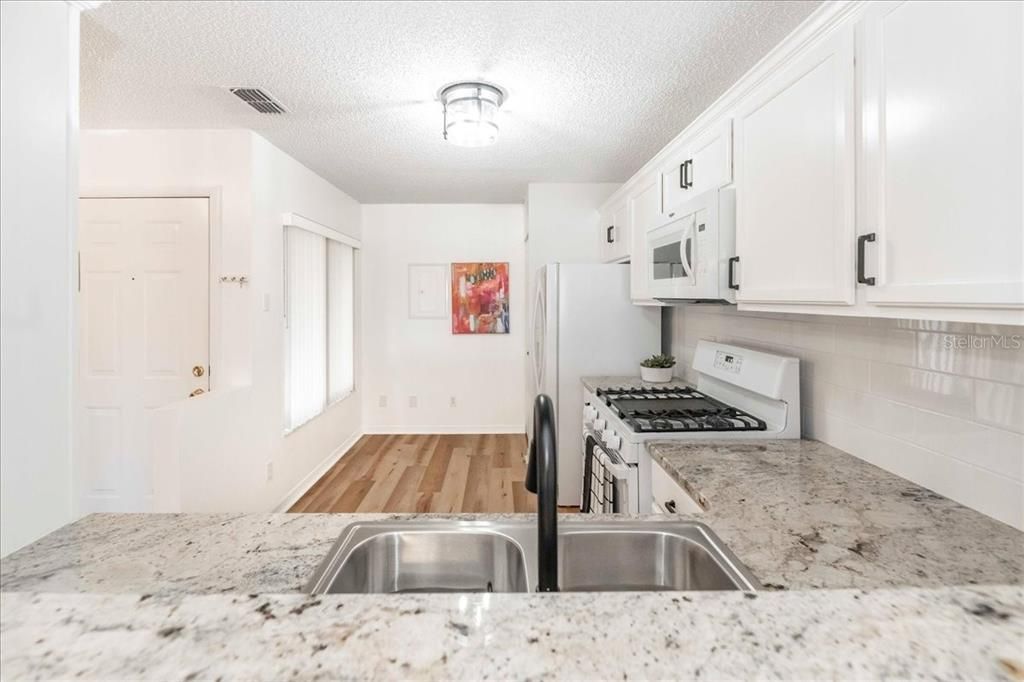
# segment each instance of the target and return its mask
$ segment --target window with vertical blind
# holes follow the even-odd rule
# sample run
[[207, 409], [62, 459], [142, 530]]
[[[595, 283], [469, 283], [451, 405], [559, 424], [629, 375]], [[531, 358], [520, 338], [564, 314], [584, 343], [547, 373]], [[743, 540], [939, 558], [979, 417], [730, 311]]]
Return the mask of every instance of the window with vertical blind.
[[326, 235], [330, 230], [286, 225], [284, 234], [285, 336], [285, 432], [292, 430], [323, 412], [327, 405], [348, 395], [354, 388], [354, 247]]

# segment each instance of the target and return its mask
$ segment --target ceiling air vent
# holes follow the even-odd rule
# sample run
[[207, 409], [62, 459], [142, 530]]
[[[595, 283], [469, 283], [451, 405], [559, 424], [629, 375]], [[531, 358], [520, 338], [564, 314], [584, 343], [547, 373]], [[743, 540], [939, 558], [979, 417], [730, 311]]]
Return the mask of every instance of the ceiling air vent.
[[273, 99], [269, 94], [262, 90], [257, 88], [250, 88], [239, 87], [230, 89], [230, 91], [244, 102], [257, 111], [264, 114], [281, 114], [286, 112], [283, 106]]

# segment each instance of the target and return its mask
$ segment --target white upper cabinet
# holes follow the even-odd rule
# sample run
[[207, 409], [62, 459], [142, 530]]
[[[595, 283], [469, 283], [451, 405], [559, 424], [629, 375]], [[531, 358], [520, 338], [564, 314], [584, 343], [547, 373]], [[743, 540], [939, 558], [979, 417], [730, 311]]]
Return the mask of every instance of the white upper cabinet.
[[[743, 303], [854, 304], [855, 185], [854, 70], [854, 26], [840, 25], [772, 75], [739, 105], [735, 116], [735, 163], [737, 198], [737, 253], [740, 257], [737, 300]], [[952, 170], [956, 160], [949, 159]]]
[[906, 0], [825, 3], [651, 161], [604, 207], [602, 240], [614, 224], [613, 239], [603, 249], [604, 261], [631, 259], [633, 301], [650, 303], [645, 238], [648, 230], [679, 216], [684, 205], [700, 194], [732, 183], [736, 194], [737, 303], [742, 310], [1024, 325], [1024, 2]]
[[629, 209], [631, 214], [632, 234], [630, 275], [631, 285], [631, 298], [637, 303], [656, 303], [652, 298], [652, 294], [648, 289], [646, 249], [645, 243], [647, 231], [661, 223], [663, 219], [661, 213], [661, 187], [659, 174], [653, 173], [636, 184], [635, 188], [629, 195]]
[[629, 206], [626, 198], [621, 198], [601, 213], [601, 218], [599, 226], [600, 249], [602, 262], [614, 262], [626, 259], [630, 256], [630, 250], [631, 224]]
[[713, 125], [707, 130], [693, 139], [681, 144], [678, 151], [671, 155], [671, 159], [661, 172], [662, 212], [666, 217], [674, 217], [675, 209], [682, 203], [708, 190], [719, 188], [733, 181], [732, 147], [732, 119], [726, 119]]
[[898, 305], [957, 306], [1011, 308], [1024, 306], [1024, 176], [1022, 172], [1022, 100], [1022, 33], [1024, 29], [1024, 5], [1019, 2], [872, 2], [862, 23], [863, 132], [862, 198], [864, 206], [858, 232], [876, 235], [874, 242], [865, 243], [867, 275], [875, 277], [875, 285], [865, 287], [867, 301], [881, 306]]

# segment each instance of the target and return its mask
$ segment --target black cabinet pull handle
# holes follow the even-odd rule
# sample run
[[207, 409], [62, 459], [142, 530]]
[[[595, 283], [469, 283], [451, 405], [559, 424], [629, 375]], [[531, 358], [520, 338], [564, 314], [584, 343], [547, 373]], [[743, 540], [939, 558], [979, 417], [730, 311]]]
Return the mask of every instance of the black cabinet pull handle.
[[614, 243], [615, 239], [614, 234], [614, 225], [612, 226], [608, 226], [606, 230], [606, 239], [607, 243]]
[[692, 159], [689, 159], [680, 164], [679, 170], [680, 182], [680, 189], [687, 189], [693, 185], [691, 173], [692, 163]]
[[735, 290], [739, 290], [739, 284], [735, 280], [735, 266], [740, 260], [738, 256], [735, 256], [728, 259], [728, 288]]
[[675, 500], [669, 500], [665, 502], [664, 508], [667, 512], [672, 513], [676, 513], [677, 506]]
[[693, 186], [691, 168], [692, 170], [692, 159], [689, 159], [680, 164], [679, 170], [680, 182], [680, 189], [687, 189]]
[[857, 240], [857, 283], [864, 284], [870, 286], [874, 286], [876, 282], [875, 277], [865, 277], [865, 255], [866, 243], [876, 241], [876, 233], [867, 233], [869, 234], [860, 235]]

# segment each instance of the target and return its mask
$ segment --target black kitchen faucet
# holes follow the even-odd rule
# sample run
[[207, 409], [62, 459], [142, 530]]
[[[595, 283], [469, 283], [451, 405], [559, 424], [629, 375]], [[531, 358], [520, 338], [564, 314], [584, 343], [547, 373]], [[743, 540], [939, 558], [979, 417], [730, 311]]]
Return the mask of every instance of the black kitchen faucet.
[[534, 405], [534, 431], [530, 442], [525, 484], [527, 490], [537, 495], [538, 525], [538, 592], [559, 592], [558, 580], [557, 485], [557, 444], [553, 403], [549, 396], [542, 394], [537, 396]]

